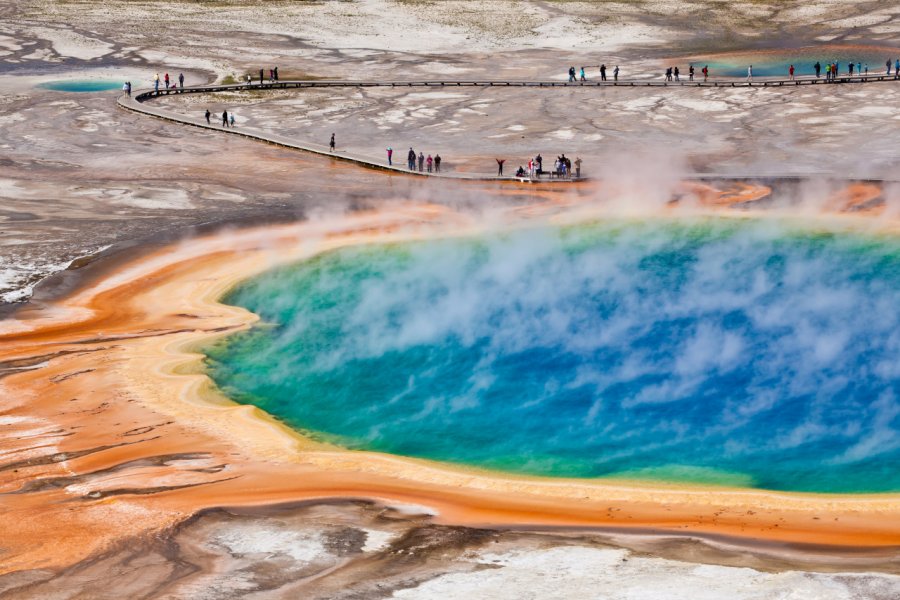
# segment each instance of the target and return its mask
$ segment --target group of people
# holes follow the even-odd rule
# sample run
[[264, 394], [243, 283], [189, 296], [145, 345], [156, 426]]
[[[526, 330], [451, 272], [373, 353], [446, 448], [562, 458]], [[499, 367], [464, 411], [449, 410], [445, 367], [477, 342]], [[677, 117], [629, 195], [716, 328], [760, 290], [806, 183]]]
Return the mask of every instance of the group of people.
[[[222, 117], [222, 127], [235, 127], [235, 117], [233, 113], [229, 114], [227, 110], [223, 110]], [[205, 112], [205, 118], [208, 125], [211, 125], [211, 118], [212, 114], [208, 108]]]
[[[573, 162], [563, 154], [558, 156], [551, 171], [545, 171], [543, 168], [543, 157], [539, 154], [527, 162], [527, 169], [520, 165], [515, 174], [516, 177], [522, 178], [526, 177], [533, 178], [539, 177], [545, 173], [555, 174], [558, 178], [571, 177], [573, 174], [573, 164], [574, 166], [574, 177], [581, 178], [581, 169], [582, 161], [579, 157]], [[496, 159], [498, 166], [498, 177], [503, 175], [502, 167], [505, 161], [502, 159]]]
[[[601, 81], [607, 81], [607, 68], [605, 64], [601, 64], [599, 67], [600, 77]], [[576, 71], [574, 66], [570, 66], [569, 71], [568, 69], [569, 82], [576, 82]], [[587, 81], [586, 70], [585, 72], [586, 66], [581, 66], [578, 75], [580, 81]], [[614, 81], [618, 81], [619, 72], [620, 72], [619, 66], [615, 66], [613, 70], [613, 75]]]
[[[268, 79], [269, 83], [274, 83], [279, 80], [278, 67], [275, 67], [268, 69], [269, 78]], [[265, 70], [261, 68], [259, 71], [259, 84], [262, 85], [264, 81]], [[252, 78], [250, 74], [247, 74], [246, 78], [248, 85], [252, 83]]]
[[[164, 73], [164, 83], [167, 90], [171, 88], [176, 88], [174, 81], [171, 81], [168, 73]], [[160, 76], [158, 72], [154, 76], [154, 89], [157, 93], [159, 91], [160, 81]], [[184, 76], [181, 72], [178, 77], [178, 88], [184, 88]]]
[[[665, 77], [665, 81], [670, 82], [680, 82], [680, 70], [678, 66], [666, 68]], [[692, 82], [694, 81], [695, 73], [695, 68], [691, 63], [688, 70], [688, 80]], [[701, 70], [704, 82], [708, 80], [709, 74], [709, 68], [706, 64]]]
[[[411, 146], [407, 155], [407, 166], [410, 171], [426, 172], [430, 173], [434, 172], [441, 173], [441, 165], [442, 159], [439, 154], [432, 155], [430, 154], [426, 155], [421, 151], [417, 154]], [[392, 165], [393, 148], [389, 147], [385, 150], [387, 151], [388, 165]]]

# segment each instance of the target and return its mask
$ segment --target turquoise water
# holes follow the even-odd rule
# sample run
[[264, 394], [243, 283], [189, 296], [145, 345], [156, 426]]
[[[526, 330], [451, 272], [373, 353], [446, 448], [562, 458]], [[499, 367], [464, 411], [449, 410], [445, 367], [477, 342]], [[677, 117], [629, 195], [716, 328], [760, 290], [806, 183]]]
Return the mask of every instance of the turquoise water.
[[123, 85], [124, 81], [101, 80], [90, 79], [88, 80], [63, 80], [44, 83], [39, 86], [45, 89], [68, 92], [96, 92], [116, 90], [121, 90]]
[[900, 51], [888, 48], [883, 49], [863, 46], [823, 46], [740, 53], [732, 53], [693, 57], [676, 61], [682, 71], [687, 74], [687, 67], [683, 64], [685, 60], [694, 65], [697, 72], [695, 77], [702, 77], [700, 72], [704, 65], [709, 65], [710, 77], [746, 77], [748, 65], [753, 65], [754, 76], [769, 77], [788, 77], [790, 64], [795, 66], [795, 76], [815, 76], [814, 64], [818, 61], [822, 66], [822, 77], [826, 63], [837, 61], [840, 75], [847, 75], [849, 62], [855, 63], [854, 74], [857, 74], [857, 65], [862, 65], [863, 71], [867, 65], [871, 75], [885, 73], [885, 63], [889, 58], [893, 64], [900, 55]]
[[261, 275], [235, 290], [226, 300], [262, 315], [262, 323], [209, 349], [209, 372], [235, 401], [254, 404], [317, 438], [347, 446], [529, 474], [580, 477], [620, 477], [822, 492], [900, 491], [900, 322], [900, 243], [891, 239], [793, 229], [767, 221], [668, 221], [610, 223], [522, 231], [487, 237], [344, 249]]

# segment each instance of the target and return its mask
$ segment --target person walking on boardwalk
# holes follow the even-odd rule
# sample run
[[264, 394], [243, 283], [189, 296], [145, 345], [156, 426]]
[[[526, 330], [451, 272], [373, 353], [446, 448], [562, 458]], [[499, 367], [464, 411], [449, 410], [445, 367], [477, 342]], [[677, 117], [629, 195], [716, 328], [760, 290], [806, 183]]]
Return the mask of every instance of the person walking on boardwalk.
[[888, 59], [885, 64], [886, 64], [886, 74], [889, 75], [890, 75], [891, 69], [891, 63], [890, 59]]
[[569, 77], [568, 81], [571, 82], [575, 82], [575, 70], [574, 66], [570, 66], [568, 73]]
[[179, 76], [179, 86], [182, 90], [184, 86], [184, 77], [183, 73], [180, 73]]
[[274, 81], [277, 82], [279, 81], [278, 70], [277, 66], [276, 68], [275, 66], [273, 70]]
[[159, 90], [160, 77], [158, 73], [156, 73], [154, 77], [154, 88], [157, 93]]
[[666, 69], [665, 76], [665, 81], [667, 82], [671, 81], [672, 77], [672, 68], [670, 67]]
[[607, 81], [606, 70], [606, 65], [602, 63], [600, 67], [601, 81]]
[[440, 173], [441, 171], [441, 160], [442, 160], [439, 154], [436, 154], [434, 158], [435, 172]]
[[583, 65], [580, 69], [580, 81], [584, 82], [585, 81], [586, 81], [585, 69]]
[[229, 123], [231, 128], [235, 127], [235, 117], [233, 113], [232, 112], [229, 116]]
[[426, 166], [428, 174], [433, 172], [433, 157], [429, 154], [426, 159]]
[[505, 159], [495, 158], [495, 160], [498, 166], [498, 171], [497, 175], [500, 176], [504, 175], [503, 174], [503, 166], [505, 162]]
[[579, 158], [581, 157], [576, 157], [576, 160], [574, 161], [575, 169], [575, 174], [576, 178], [580, 178], [581, 176], [581, 171], [582, 159]]
[[694, 80], [695, 69], [693, 65], [689, 65], [689, 81], [693, 82]]
[[539, 153], [535, 158], [535, 164], [536, 174], [539, 175], [542, 173], [542, 155]]
[[425, 158], [424, 153], [420, 152], [418, 156], [418, 170], [419, 172], [423, 172], [424, 168], [424, 162]]
[[411, 146], [408, 153], [408, 167], [411, 171], [415, 170], [416, 154]]
[[794, 80], [794, 76], [795, 70], [794, 65], [791, 64], [789, 68], [789, 78], [790, 80]]
[[854, 65], [855, 67], [854, 63], [850, 62], [849, 65], [848, 70], [849, 76], [853, 77]]
[[122, 91], [126, 93], [126, 95], [130, 96], [129, 90], [128, 87], [128, 82], [124, 82], [122, 87]]
[[619, 70], [620, 72], [619, 66], [615, 66], [614, 71], [613, 69], [614, 81], [616, 81], [618, 80]]
[[264, 82], [264, 70], [261, 68], [259, 71], [259, 76], [260, 84], [261, 86]]
[[205, 115], [206, 121], [208, 125], [211, 124], [211, 113], [208, 108], [205, 113]]
[[703, 69], [702, 68], [702, 73], [704, 78], [704, 82], [706, 82], [708, 79], [708, 74], [709, 72], [708, 65], [705, 65]]
[[895, 79], [899, 77], [900, 77], [900, 59], [895, 60]]
[[748, 65], [748, 69], [747, 73], [748, 73], [747, 77], [747, 81], [752, 81], [753, 72], [752, 71], [752, 65], [750, 65], [749, 67]]
[[392, 161], [393, 149], [389, 146], [386, 150], [387, 154], [387, 161], [389, 166], [392, 166]]
[[222, 126], [227, 128], [228, 124], [228, 115], [227, 110], [222, 112]]
[[164, 81], [166, 89], [168, 89], [170, 86], [170, 81], [169, 74], [165, 72]]
[[820, 79], [821, 70], [821, 66], [820, 62], [817, 61], [814, 66], [815, 71], [817, 80], [819, 77]]
[[673, 71], [674, 77], [675, 82], [679, 82], [680, 80], [679, 74], [680, 74], [679, 68], [676, 66]]
[[336, 142], [335, 144], [335, 134], [333, 133], [332, 132], [329, 144], [330, 153], [335, 151]]

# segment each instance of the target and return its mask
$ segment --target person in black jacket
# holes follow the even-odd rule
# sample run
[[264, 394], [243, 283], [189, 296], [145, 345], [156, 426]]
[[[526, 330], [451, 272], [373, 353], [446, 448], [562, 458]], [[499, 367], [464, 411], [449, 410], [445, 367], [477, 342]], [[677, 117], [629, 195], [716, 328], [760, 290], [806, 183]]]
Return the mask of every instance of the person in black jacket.
[[409, 170], [414, 171], [416, 163], [416, 153], [411, 146], [408, 153], [408, 166]]

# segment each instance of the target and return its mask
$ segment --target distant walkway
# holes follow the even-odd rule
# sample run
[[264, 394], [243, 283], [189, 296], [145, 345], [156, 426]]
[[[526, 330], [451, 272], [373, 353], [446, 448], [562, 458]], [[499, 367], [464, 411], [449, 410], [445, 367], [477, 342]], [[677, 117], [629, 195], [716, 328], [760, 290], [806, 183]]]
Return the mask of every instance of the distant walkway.
[[162, 88], [158, 90], [137, 90], [131, 98], [124, 93], [118, 97], [117, 104], [128, 110], [184, 124], [227, 133], [261, 141], [279, 146], [312, 153], [357, 164], [361, 166], [408, 175], [483, 181], [508, 181], [564, 183], [581, 181], [587, 178], [568, 177], [560, 179], [496, 176], [482, 173], [432, 172], [406, 169], [406, 152], [397, 151], [398, 164], [390, 165], [367, 157], [332, 151], [326, 146], [301, 143], [285, 136], [217, 125], [214, 114], [213, 124], [208, 124], [202, 116], [195, 118], [148, 106], [148, 101], [165, 96], [186, 93], [208, 93], [238, 91], [257, 91], [312, 88], [407, 87], [518, 87], [541, 88], [576, 87], [652, 87], [656, 88], [713, 87], [731, 87], [735, 88], [857, 84], [892, 81], [900, 81], [892, 75], [871, 74], [839, 77], [833, 81], [808, 76], [791, 79], [721, 79], [705, 81], [701, 79], [693, 81], [633, 80], [605, 81], [595, 80], [571, 82], [567, 81], [479, 80], [443, 81], [438, 80], [384, 81], [294, 80], [258, 83], [215, 84], [196, 86]]

